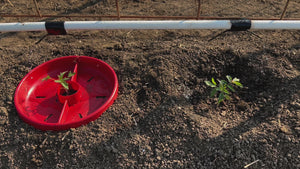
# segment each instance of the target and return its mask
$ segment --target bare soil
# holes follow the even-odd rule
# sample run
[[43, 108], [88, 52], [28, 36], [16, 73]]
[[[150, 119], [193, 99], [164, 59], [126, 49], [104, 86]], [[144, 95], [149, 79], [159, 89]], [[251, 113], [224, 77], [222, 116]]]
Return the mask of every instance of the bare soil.
[[[48, 36], [36, 45], [46, 32], [0, 33], [0, 168], [188, 168], [213, 169], [217, 168], [236, 169], [240, 168], [261, 169], [293, 169], [300, 168], [300, 48], [300, 30], [279, 30], [236, 32], [226, 32], [217, 37], [223, 30], [115, 30], [111, 31], [92, 31], [70, 32], [64, 36]], [[82, 55], [94, 57], [103, 60], [114, 68], [119, 79], [119, 95], [115, 103], [97, 120], [81, 127], [62, 132], [40, 131], [21, 121], [13, 104], [14, 92], [19, 82], [31, 69], [49, 60], [67, 55]], [[260, 0], [249, 1], [245, 0], [203, 0], [201, 16], [279, 17], [286, 1]], [[120, 0], [121, 15], [194, 15], [198, 12], [194, 0], [181, 1], [177, 0]], [[72, 0], [62, 1], [56, 0], [48, 1], [38, 0], [41, 12], [48, 14], [115, 14], [114, 1], [84, 1]], [[239, 78], [245, 87], [233, 95], [232, 100], [217, 106], [216, 99], [208, 97], [211, 89], [203, 82], [212, 78], [225, 79], [226, 74]], [[5, 0], [0, 0], [0, 13], [31, 14], [36, 11], [32, 2], [23, 0], [9, 0], [14, 6]], [[291, 1], [285, 17], [300, 17], [300, 1]], [[45, 19], [33, 18], [0, 18], [0, 22], [27, 21], [39, 21]], [[63, 17], [58, 20], [69, 20]]]

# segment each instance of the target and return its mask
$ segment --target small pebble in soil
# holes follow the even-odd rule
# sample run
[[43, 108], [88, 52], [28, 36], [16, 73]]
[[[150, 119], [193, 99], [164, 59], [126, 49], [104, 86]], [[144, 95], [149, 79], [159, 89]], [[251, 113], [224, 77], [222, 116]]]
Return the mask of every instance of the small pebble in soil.
[[1, 116], [0, 120], [0, 124], [2, 125], [7, 123], [8, 121], [8, 112], [6, 108], [4, 107], [0, 107], [0, 118]]
[[292, 134], [292, 131], [288, 125], [282, 125], [280, 128], [281, 131], [286, 134]]
[[12, 101], [12, 95], [7, 95], [6, 97], [6, 101]]
[[248, 106], [248, 104], [244, 101], [242, 100], [238, 102], [237, 106], [239, 110], [246, 110]]
[[299, 103], [295, 101], [291, 103], [295, 108], [300, 109], [300, 103]]
[[295, 131], [299, 134], [300, 134], [300, 127], [295, 127]]
[[300, 111], [298, 111], [297, 114], [298, 119], [300, 119]]

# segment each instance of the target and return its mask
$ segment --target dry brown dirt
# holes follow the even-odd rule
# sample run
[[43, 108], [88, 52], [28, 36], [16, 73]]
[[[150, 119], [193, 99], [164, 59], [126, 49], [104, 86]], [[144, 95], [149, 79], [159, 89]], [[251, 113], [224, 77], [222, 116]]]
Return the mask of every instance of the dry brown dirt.
[[[64, 36], [48, 36], [38, 44], [35, 44], [46, 32], [0, 33], [0, 168], [173, 168], [188, 168], [211, 169], [221, 168], [234, 169], [246, 167], [250, 169], [293, 169], [300, 168], [300, 75], [300, 30], [279, 30], [236, 32], [227, 32], [215, 38], [222, 30], [114, 30], [112, 31], [91, 31], [71, 32]], [[119, 79], [119, 95], [115, 103], [97, 120], [79, 128], [58, 132], [45, 132], [37, 130], [19, 119], [13, 100], [15, 89], [22, 78], [33, 68], [54, 58], [69, 55], [85, 55], [103, 60], [114, 68]], [[279, 17], [286, 1], [260, 0], [203, 0], [201, 15], [206, 16]], [[193, 15], [197, 13], [195, 0], [175, 0], [120, 0], [121, 15]], [[54, 0], [49, 1], [38, 0], [42, 13], [51, 14], [115, 14], [114, 1], [90, 1], [68, 0], [64, 1]], [[227, 74], [239, 78], [245, 87], [234, 94], [232, 100], [218, 106], [215, 99], [209, 97], [210, 89], [203, 82], [211, 78], [224, 79]], [[0, 0], [0, 13], [25, 14], [35, 13], [35, 9], [32, 1], [18, 0], [10, 0], [14, 7], [6, 0]], [[300, 17], [300, 2], [295, 0], [290, 2], [286, 17]], [[38, 21], [46, 19], [32, 18], [0, 18], [0, 22], [27, 21]], [[69, 20], [64, 17], [59, 20]], [[77, 18], [82, 20], [87, 18]]]

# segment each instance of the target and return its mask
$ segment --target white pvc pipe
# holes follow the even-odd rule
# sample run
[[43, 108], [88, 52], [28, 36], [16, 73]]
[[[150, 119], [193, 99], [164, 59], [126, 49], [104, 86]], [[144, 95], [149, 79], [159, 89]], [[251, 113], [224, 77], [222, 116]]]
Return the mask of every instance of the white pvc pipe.
[[44, 31], [46, 30], [45, 26], [45, 22], [26, 22], [24, 23], [0, 23], [0, 32], [9, 32], [26, 31]]
[[300, 27], [300, 20], [252, 20], [251, 23], [252, 24], [251, 29], [298, 29], [299, 31]]
[[[174, 20], [167, 20], [165, 21], [67, 21], [63, 24], [66, 31], [73, 30], [96, 30], [119, 29], [231, 29], [231, 20], [180, 20], [182, 21]], [[300, 20], [251, 20], [251, 29], [300, 29]], [[0, 32], [6, 32], [29, 31], [46, 31], [45, 22], [25, 22], [23, 23], [0, 23]]]
[[175, 21], [168, 20], [166, 21], [88, 21], [84, 22], [78, 21], [69, 21], [65, 22], [65, 26], [66, 30], [82, 30], [91, 28], [92, 29], [230, 29], [231, 25], [230, 21], [228, 20], [205, 20], [197, 21], [193, 20]]

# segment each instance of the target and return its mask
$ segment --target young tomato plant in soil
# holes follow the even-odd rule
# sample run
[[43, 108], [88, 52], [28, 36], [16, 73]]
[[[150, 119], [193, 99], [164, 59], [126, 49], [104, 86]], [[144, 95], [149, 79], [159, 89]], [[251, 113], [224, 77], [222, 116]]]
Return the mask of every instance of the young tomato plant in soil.
[[218, 92], [219, 93], [218, 100], [217, 104], [219, 105], [222, 101], [224, 104], [224, 100], [231, 100], [231, 96], [230, 98], [231, 92], [235, 92], [234, 86], [236, 86], [242, 88], [243, 88], [243, 86], [238, 78], [236, 78], [236, 77], [232, 79], [232, 77], [228, 75], [226, 76], [227, 80], [228, 81], [224, 80], [218, 80], [218, 84], [219, 83], [218, 85], [213, 77], [211, 80], [212, 81], [205, 81], [205, 84], [208, 86], [213, 88], [210, 94], [211, 97], [215, 96]]
[[[58, 75], [58, 79], [51, 78], [49, 75], [42, 79], [42, 81], [51, 80], [52, 80], [57, 83], [62, 84], [60, 85], [64, 88], [65, 92], [64, 95], [71, 95], [75, 93], [76, 91], [74, 89], [70, 88], [68, 83], [67, 82], [71, 77], [75, 75], [75, 72], [71, 72], [65, 71], [66, 72], [62, 72]], [[67, 76], [65, 78], [65, 74], [68, 72]]]

